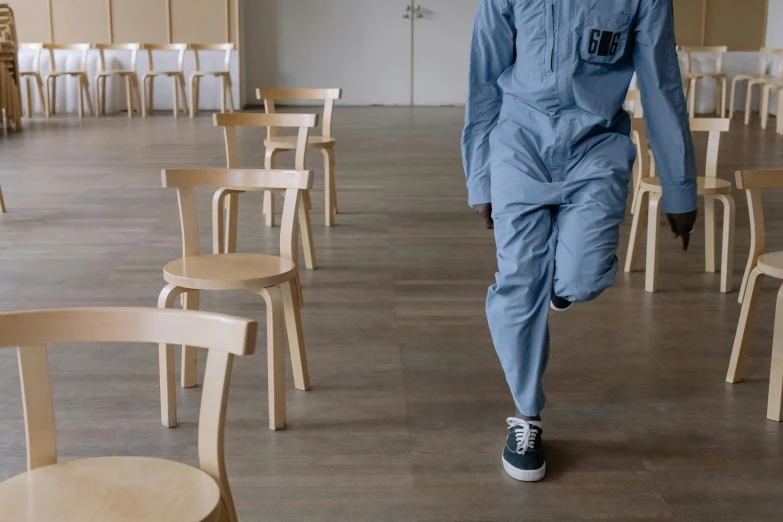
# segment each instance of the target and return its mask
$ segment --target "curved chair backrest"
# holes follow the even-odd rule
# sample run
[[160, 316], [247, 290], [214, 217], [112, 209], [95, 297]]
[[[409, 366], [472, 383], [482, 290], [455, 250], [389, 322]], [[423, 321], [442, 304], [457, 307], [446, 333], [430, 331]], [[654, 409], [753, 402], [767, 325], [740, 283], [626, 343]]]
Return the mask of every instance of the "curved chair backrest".
[[225, 51], [224, 64], [224, 72], [230, 72], [230, 63], [232, 51], [236, 50], [237, 46], [233, 43], [222, 43], [218, 44], [189, 44], [188, 48], [194, 51], [195, 69], [197, 71], [201, 70], [199, 51]]
[[[323, 89], [267, 89], [257, 88], [256, 95], [258, 100], [263, 100], [266, 112], [270, 114], [276, 113], [276, 102], [281, 100], [286, 101], [324, 101], [323, 117], [322, 124], [322, 135], [327, 138], [331, 138], [333, 112], [335, 100], [342, 99], [342, 89], [337, 88]], [[270, 127], [270, 139], [275, 135]]]
[[766, 245], [766, 236], [762, 197], [762, 191], [769, 189], [783, 189], [783, 170], [748, 170], [744, 171], [737, 171], [735, 175], [737, 187], [741, 190], [745, 190], [748, 204], [751, 237], [749, 258], [747, 264], [738, 301], [742, 302], [750, 273], [757, 264], [759, 256], [765, 253]]
[[706, 53], [715, 55], [716, 63], [716, 74], [722, 74], [723, 64], [723, 60], [725, 53], [729, 51], [727, 46], [682, 46], [681, 50], [686, 53], [687, 63], [687, 72], [692, 72], [692, 66], [693, 62], [692, 57], [692, 53]]
[[153, 60], [153, 55], [152, 51], [178, 51], [178, 64], [177, 71], [181, 73], [184, 69], [184, 63], [185, 53], [188, 49], [188, 44], [180, 43], [176, 43], [172, 44], [141, 44], [141, 49], [147, 52], [149, 63], [149, 71], [155, 71]]
[[705, 177], [710, 178], [716, 178], [721, 134], [730, 130], [731, 119], [725, 118], [690, 118], [690, 124], [691, 132], [709, 132], [709, 136], [706, 160], [705, 173]]
[[131, 56], [130, 71], [136, 71], [136, 67], [138, 51], [142, 48], [140, 43], [122, 43], [120, 44], [94, 44], [93, 48], [99, 51], [99, 61], [100, 71], [106, 71], [105, 50], [124, 51], [131, 51]]
[[19, 49], [35, 51], [35, 55], [33, 61], [33, 73], [40, 73], [40, 57], [44, 47], [44, 43], [23, 43], [19, 45]]
[[313, 176], [312, 171], [296, 170], [222, 169], [171, 169], [162, 171], [163, 188], [177, 188], [183, 241], [183, 258], [200, 255], [199, 233], [194, 188], [232, 189], [239, 191], [250, 189], [269, 189], [286, 190], [280, 234], [280, 256], [296, 263], [297, 259], [295, 255], [297, 243], [296, 218], [301, 192], [312, 188]]
[[57, 449], [54, 410], [46, 345], [58, 343], [98, 343], [121, 342], [161, 343], [191, 345], [209, 349], [199, 418], [198, 447], [200, 467], [220, 485], [224, 499], [231, 499], [231, 494], [225, 470], [223, 443], [226, 408], [233, 357], [253, 354], [255, 350], [257, 325], [255, 321], [224, 315], [204, 312], [141, 308], [74, 308], [4, 313], [0, 314], [0, 347], [18, 347], [18, 358], [25, 420], [28, 470], [32, 470], [57, 463]]
[[50, 57], [51, 69], [52, 71], [56, 71], [56, 64], [54, 54], [54, 50], [77, 50], [82, 52], [80, 72], [87, 72], [87, 57], [89, 50], [93, 48], [92, 44], [86, 43], [82, 44], [42, 44], [43, 49], [48, 51]]
[[224, 128], [224, 133], [228, 168], [239, 168], [238, 147], [236, 132], [236, 127], [268, 127], [268, 133], [274, 128], [298, 128], [298, 135], [296, 149], [295, 166], [296, 170], [305, 170], [306, 147], [310, 130], [318, 125], [318, 116], [313, 114], [272, 114], [250, 113], [217, 113], [212, 117], [215, 126]]

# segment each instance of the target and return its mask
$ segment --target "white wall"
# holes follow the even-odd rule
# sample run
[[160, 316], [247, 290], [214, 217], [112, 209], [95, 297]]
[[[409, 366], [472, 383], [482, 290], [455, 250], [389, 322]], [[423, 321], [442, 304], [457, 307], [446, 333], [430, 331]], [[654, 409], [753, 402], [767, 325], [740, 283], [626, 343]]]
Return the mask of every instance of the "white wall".
[[776, 48], [783, 48], [783, 24], [780, 23], [783, 21], [783, 0], [769, 0], [767, 35], [767, 47]]

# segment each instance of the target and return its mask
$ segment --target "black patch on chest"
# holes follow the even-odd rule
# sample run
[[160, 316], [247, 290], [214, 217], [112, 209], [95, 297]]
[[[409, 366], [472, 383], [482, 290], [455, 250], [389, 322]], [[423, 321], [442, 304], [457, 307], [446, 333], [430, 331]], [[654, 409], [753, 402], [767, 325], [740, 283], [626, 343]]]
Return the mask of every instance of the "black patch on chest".
[[620, 41], [622, 34], [609, 31], [605, 31], [598, 29], [591, 29], [590, 34], [589, 48], [588, 50], [589, 54], [604, 57], [615, 56], [618, 50]]

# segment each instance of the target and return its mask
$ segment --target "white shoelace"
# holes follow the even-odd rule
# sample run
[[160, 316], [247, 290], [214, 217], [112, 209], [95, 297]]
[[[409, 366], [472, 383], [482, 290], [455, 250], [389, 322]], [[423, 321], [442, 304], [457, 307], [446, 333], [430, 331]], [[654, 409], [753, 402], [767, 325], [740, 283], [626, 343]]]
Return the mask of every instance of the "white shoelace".
[[527, 421], [513, 417], [509, 417], [507, 420], [508, 425], [513, 430], [517, 443], [516, 451], [523, 456], [528, 450], [532, 450], [534, 447], [538, 431], [533, 429], [534, 426]]

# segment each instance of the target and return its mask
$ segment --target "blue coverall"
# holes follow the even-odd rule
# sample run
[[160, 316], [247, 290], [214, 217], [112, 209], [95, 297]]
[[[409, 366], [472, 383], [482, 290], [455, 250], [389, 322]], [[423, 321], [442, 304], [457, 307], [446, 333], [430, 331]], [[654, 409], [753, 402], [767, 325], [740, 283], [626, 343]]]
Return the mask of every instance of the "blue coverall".
[[668, 213], [685, 213], [697, 209], [696, 166], [674, 38], [672, 0], [480, 0], [472, 43], [466, 122], [462, 143], [470, 206], [492, 203], [498, 265], [495, 284], [488, 289], [487, 314], [492, 338], [518, 409], [524, 416], [537, 416], [544, 407], [545, 399], [541, 383], [549, 355], [548, 311], [552, 293], [575, 302], [592, 300], [613, 284], [618, 267], [616, 254], [635, 152], [630, 137], [630, 117], [622, 108], [633, 75], [636, 70], [650, 140], [663, 186], [663, 210]]

